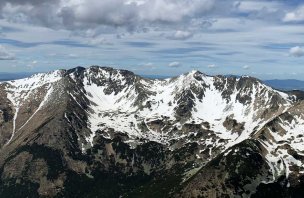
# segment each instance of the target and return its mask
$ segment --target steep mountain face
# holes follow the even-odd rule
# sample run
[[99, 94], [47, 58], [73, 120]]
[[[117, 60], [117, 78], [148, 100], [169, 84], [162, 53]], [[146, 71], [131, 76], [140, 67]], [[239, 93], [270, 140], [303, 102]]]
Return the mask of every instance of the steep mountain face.
[[104, 67], [93, 66], [87, 69], [79, 67], [71, 70], [60, 70], [44, 74], [37, 74], [29, 78], [14, 81], [2, 82], [0, 88], [0, 197], [267, 197], [275, 192], [277, 197], [303, 197], [304, 151], [304, 102], [295, 95], [277, 91], [265, 85], [258, 80], [247, 76], [239, 77], [208, 76], [197, 71], [193, 71], [175, 78], [160, 80], [145, 79], [125, 70], [120, 70]]

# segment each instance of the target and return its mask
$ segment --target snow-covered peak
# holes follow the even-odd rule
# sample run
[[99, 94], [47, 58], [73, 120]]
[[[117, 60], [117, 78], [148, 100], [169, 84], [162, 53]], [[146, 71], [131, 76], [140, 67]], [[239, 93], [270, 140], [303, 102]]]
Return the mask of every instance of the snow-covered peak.
[[[45, 105], [49, 102], [49, 99], [53, 92], [53, 83], [58, 81], [64, 77], [65, 71], [63, 70], [57, 70], [52, 72], [46, 73], [35, 74], [30, 77], [22, 79], [4, 82], [0, 83], [4, 86], [5, 91], [5, 95], [10, 104], [9, 105], [14, 113], [12, 124], [13, 126], [10, 138], [6, 144], [10, 143], [13, 139], [16, 133], [23, 129], [43, 107]], [[29, 106], [36, 106], [31, 108], [34, 112], [32, 115], [27, 112], [31, 107]]]
[[[128, 71], [96, 66], [80, 71], [82, 71], [80, 79], [82, 82], [87, 97], [90, 102], [90, 109], [88, 125], [90, 126], [93, 134], [89, 137], [91, 144], [95, 133], [98, 129], [103, 130], [110, 128], [114, 128], [119, 131], [125, 133], [134, 138], [143, 137], [159, 141], [167, 141], [179, 133], [172, 134], [171, 129], [185, 123], [208, 123], [209, 129], [218, 132], [217, 136], [222, 139], [229, 139], [231, 143], [236, 140], [241, 141], [249, 137], [252, 132], [257, 129], [274, 116], [281, 113], [290, 106], [291, 102], [288, 99], [288, 95], [270, 88], [263, 84], [257, 79], [245, 76], [240, 78], [217, 76], [209, 76], [195, 70], [183, 75], [174, 78], [162, 80], [154, 80], [141, 78]], [[170, 127], [156, 130], [149, 127], [149, 123], [153, 123], [153, 120], [163, 120], [164, 117], [170, 121]], [[147, 124], [147, 131], [143, 132], [140, 128], [141, 123]], [[159, 136], [160, 131], [162, 135]]]
[[195, 75], [200, 74], [206, 75], [197, 70], [192, 70], [185, 75], [193, 75], [191, 76]]
[[35, 74], [27, 78], [15, 80], [5, 82], [1, 82], [8, 84], [11, 88], [15, 88], [19, 90], [25, 90], [34, 89], [48, 83], [52, 83], [57, 81], [62, 78], [64, 74], [64, 70], [54, 70], [56, 71], [45, 73], [41, 73]]

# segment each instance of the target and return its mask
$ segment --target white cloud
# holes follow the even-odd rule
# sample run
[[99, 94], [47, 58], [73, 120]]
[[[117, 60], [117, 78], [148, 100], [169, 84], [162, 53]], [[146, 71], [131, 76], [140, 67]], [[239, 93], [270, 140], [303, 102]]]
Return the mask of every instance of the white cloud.
[[261, 19], [267, 21], [280, 21], [286, 12], [285, 9], [286, 11], [287, 6], [284, 5], [284, 2], [280, 1], [271, 1], [263, 0], [265, 1], [255, 0], [247, 0], [245, 1], [239, 1], [234, 4], [234, 8], [235, 12], [242, 15], [246, 15], [247, 20], [248, 19]]
[[38, 63], [38, 61], [36, 60], [31, 61], [28, 65], [27, 63], [27, 67], [31, 68], [31, 69], [35, 67]]
[[215, 0], [183, 0], [179, 1], [173, 0], [114, 0], [55, 0], [46, 1], [28, 0], [24, 1], [20, 0], [7, 0], [0, 1], [0, 15], [5, 18], [13, 21], [17, 21], [23, 23], [32, 23], [54, 28], [80, 29], [84, 30], [91, 29], [104, 29], [104, 27], [112, 27], [110, 28], [124, 27], [128, 30], [135, 31], [143, 29], [147, 26], [157, 26], [162, 24], [167, 27], [171, 24], [175, 24], [187, 21], [188, 23], [193, 18], [198, 18], [205, 15], [215, 7]]
[[12, 53], [8, 51], [7, 50], [4, 46], [0, 45], [0, 60], [13, 60], [15, 59], [15, 55]]
[[[50, 69], [80, 65], [113, 65], [128, 69], [134, 65], [146, 73], [155, 66], [155, 72], [178, 74], [188, 71], [191, 65], [201, 65], [213, 73], [229, 74], [233, 71], [237, 74], [244, 72], [243, 66], [255, 62], [249, 71], [256, 71], [258, 75], [265, 75], [264, 72], [287, 73], [289, 64], [300, 74], [302, 69], [301, 61], [297, 61], [282, 55], [282, 48], [296, 46], [303, 42], [304, 30], [301, 23], [283, 23], [284, 14], [297, 11], [296, 5], [283, 1], [251, 0], [242, 1], [237, 7], [229, 6], [229, 2], [236, 2], [232, 0], [223, 1], [209, 0], [116, 0], [14, 0], [0, 0], [0, 25], [5, 38], [12, 43], [3, 44], [23, 62], [17, 64], [19, 70], [35, 59], [40, 60], [34, 69], [41, 71], [46, 71]], [[262, 13], [275, 13], [278, 9], [281, 15], [274, 21]], [[0, 60], [0, 70], [10, 70], [12, 65]], [[138, 42], [147, 43], [146, 47], [136, 47], [125, 44], [128, 42]], [[168, 65], [172, 61], [182, 61], [182, 66], [173, 69]], [[10, 1], [11, 5], [1, 10], [1, 6]], [[94, 47], [110, 43], [114, 43], [109, 47]], [[50, 64], [43, 63], [44, 59], [51, 60]], [[79, 58], [68, 58], [69, 53], [71, 57], [78, 54]], [[189, 39], [185, 41], [169, 40], [173, 39]], [[122, 39], [115, 39], [117, 34]], [[145, 27], [149, 31], [142, 31]], [[289, 48], [285, 51], [289, 55]], [[82, 48], [76, 45], [83, 44]], [[278, 6], [273, 2], [279, 2]], [[300, 14], [294, 14], [299, 18]]]
[[250, 0], [252, 1], [239, 1], [234, 3], [234, 5], [238, 10], [238, 11], [246, 13], [255, 12], [262, 11], [260, 10], [265, 10], [270, 12], [274, 12], [281, 8], [279, 7], [281, 6], [279, 2], [271, 1], [254, 1]]
[[111, 45], [112, 43], [108, 41], [108, 40], [103, 37], [99, 37], [90, 39], [89, 40], [87, 44], [96, 46], [101, 45]]
[[289, 50], [289, 54], [292, 56], [296, 57], [300, 57], [304, 56], [304, 49], [298, 46], [294, 47], [293, 47]]
[[144, 66], [149, 67], [153, 67], [155, 65], [153, 63], [149, 62], [148, 63], [144, 63]]
[[246, 70], [250, 69], [251, 67], [248, 65], [244, 65], [242, 68]]
[[288, 12], [283, 19], [284, 22], [300, 22], [304, 21], [304, 6], [301, 6], [299, 7], [295, 10], [291, 12]]
[[70, 53], [72, 54], [68, 54], [68, 57], [73, 58], [75, 58], [79, 56], [76, 54]]
[[168, 36], [169, 39], [181, 40], [185, 40], [190, 38], [194, 35], [192, 33], [188, 31], [183, 31], [179, 30], [177, 31], [171, 35]]
[[139, 15], [142, 20], [155, 22], [159, 21], [168, 22], [177, 22], [182, 20], [188, 17], [192, 17], [196, 15], [200, 15], [204, 14], [213, 8], [214, 4], [215, 4], [215, 0], [203, 0], [189, 1], [181, 0], [183, 1], [169, 0], [145, 0], [144, 3], [139, 6], [140, 12], [139, 10]]
[[216, 68], [218, 67], [214, 64], [211, 64], [206, 66], [209, 68]]
[[172, 62], [167, 65], [170, 67], [180, 67], [181, 65], [181, 63], [179, 62]]

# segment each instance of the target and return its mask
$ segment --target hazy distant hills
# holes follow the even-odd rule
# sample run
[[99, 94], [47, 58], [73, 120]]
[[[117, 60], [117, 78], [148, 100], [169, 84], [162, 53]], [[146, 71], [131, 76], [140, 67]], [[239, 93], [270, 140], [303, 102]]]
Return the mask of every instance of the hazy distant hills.
[[22, 72], [14, 73], [4, 72], [0, 72], [0, 81], [6, 81], [20, 79], [28, 77], [34, 74], [33, 72]]
[[297, 80], [291, 79], [281, 80], [276, 79], [272, 80], [265, 80], [264, 83], [270, 86], [280, 90], [304, 90], [304, 81]]

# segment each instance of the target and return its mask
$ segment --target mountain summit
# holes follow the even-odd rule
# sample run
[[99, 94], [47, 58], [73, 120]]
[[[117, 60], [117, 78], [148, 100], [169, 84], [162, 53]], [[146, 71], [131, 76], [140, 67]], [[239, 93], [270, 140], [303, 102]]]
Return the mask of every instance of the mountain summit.
[[246, 76], [240, 77], [208, 76], [196, 70], [177, 77], [160, 80], [146, 79], [126, 70], [119, 70], [107, 67], [93, 66], [89, 68], [78, 67], [70, 70], [58, 70], [50, 73], [36, 74], [28, 78], [0, 83], [0, 197], [264, 197], [268, 196], [285, 197], [304, 197], [304, 101], [291, 94], [274, 90], [257, 79]]

